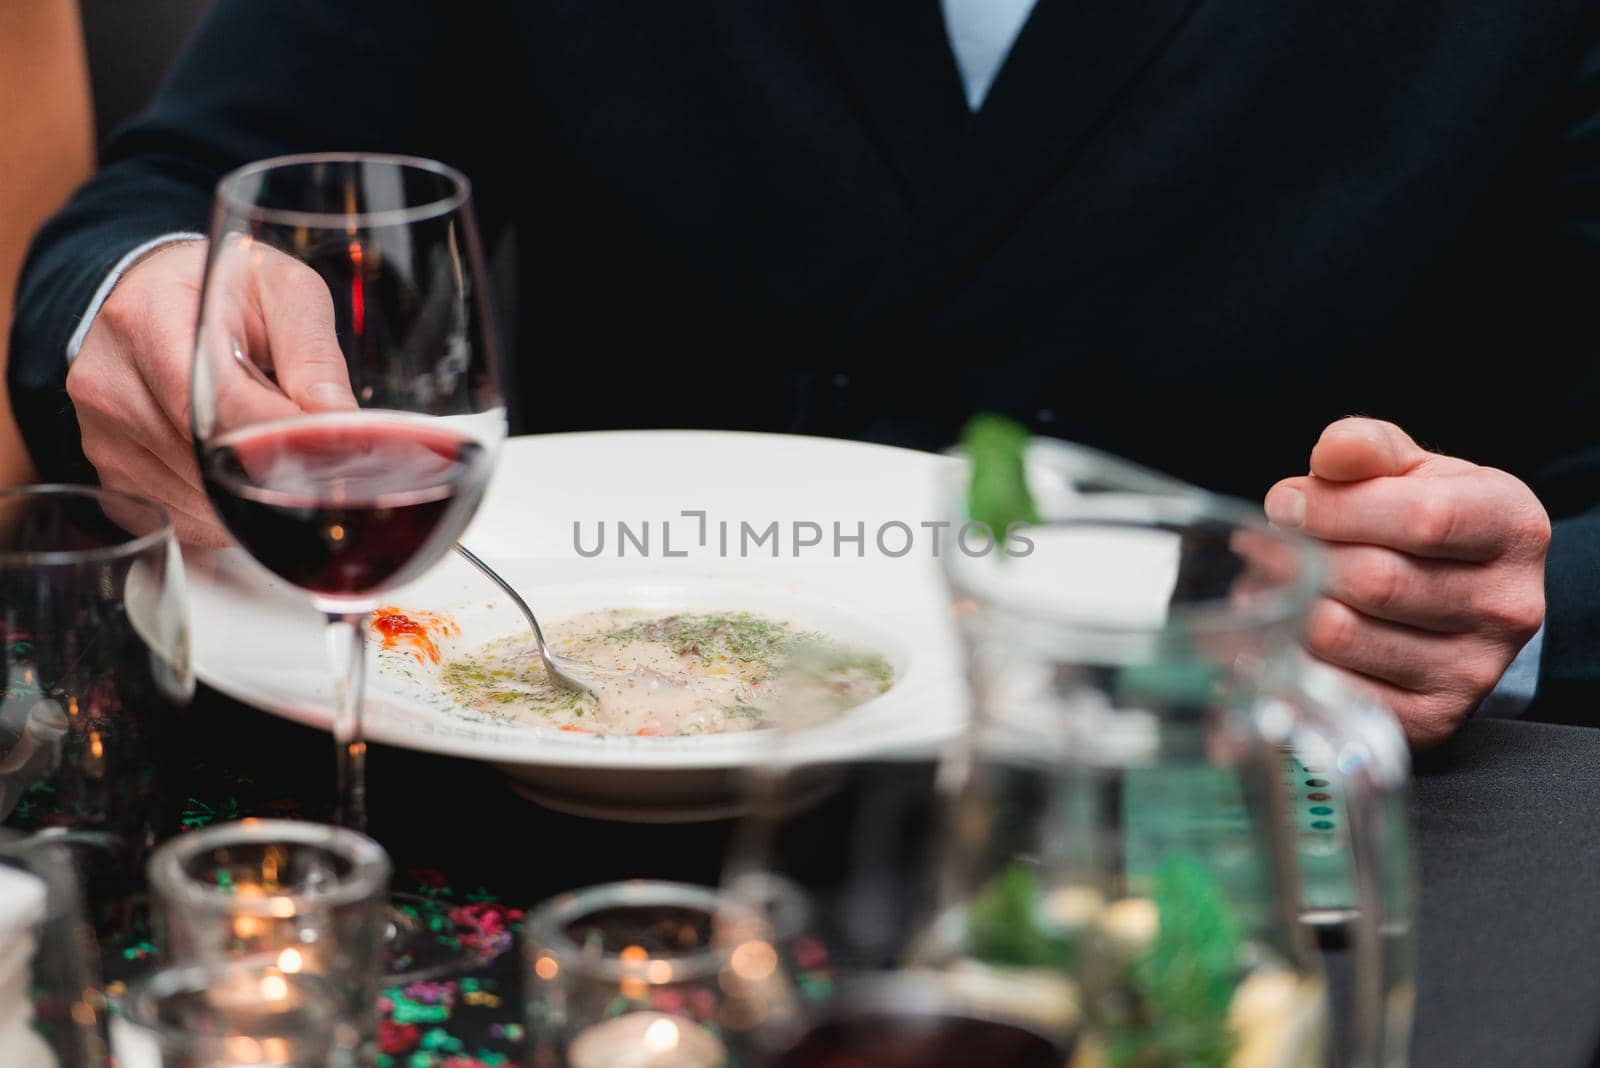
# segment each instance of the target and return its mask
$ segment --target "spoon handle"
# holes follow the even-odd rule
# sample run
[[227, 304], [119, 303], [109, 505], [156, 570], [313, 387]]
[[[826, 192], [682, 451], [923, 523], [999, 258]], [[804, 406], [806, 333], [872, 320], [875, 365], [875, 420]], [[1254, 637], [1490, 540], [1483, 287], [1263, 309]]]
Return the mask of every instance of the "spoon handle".
[[531, 627], [540, 648], [541, 656], [548, 657], [550, 654], [539, 624], [532, 610], [516, 590], [501, 576], [480, 558], [458, 541], [454, 548], [462, 557], [506, 594], [521, 612]]

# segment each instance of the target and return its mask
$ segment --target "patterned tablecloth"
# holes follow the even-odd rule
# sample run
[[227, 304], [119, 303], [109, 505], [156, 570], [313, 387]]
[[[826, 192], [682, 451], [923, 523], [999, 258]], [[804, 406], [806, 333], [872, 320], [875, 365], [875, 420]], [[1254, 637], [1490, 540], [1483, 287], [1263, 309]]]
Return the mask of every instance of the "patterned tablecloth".
[[[379, 1063], [386, 1068], [509, 1068], [527, 1063], [516, 941], [525, 908], [561, 890], [617, 879], [649, 876], [712, 884], [718, 876], [730, 829], [726, 824], [655, 826], [616, 824], [565, 816], [539, 808], [513, 794], [498, 774], [480, 764], [374, 746], [369, 757], [370, 831], [388, 851], [396, 869], [393, 889], [417, 894], [435, 904], [423, 911], [445, 939], [458, 939], [490, 960], [483, 966], [383, 992], [380, 1004]], [[332, 809], [333, 752], [330, 738], [203, 691], [186, 714], [164, 787], [169, 794], [172, 834], [249, 816], [328, 820]], [[121, 944], [107, 947], [106, 974], [113, 997], [136, 973], [154, 964], [155, 948], [143, 923], [138, 922]]]

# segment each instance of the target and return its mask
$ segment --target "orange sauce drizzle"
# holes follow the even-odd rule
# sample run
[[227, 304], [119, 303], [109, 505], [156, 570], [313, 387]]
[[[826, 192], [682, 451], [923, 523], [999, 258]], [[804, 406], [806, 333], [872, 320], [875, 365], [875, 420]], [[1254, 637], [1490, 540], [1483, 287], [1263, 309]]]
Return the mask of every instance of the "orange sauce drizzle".
[[460, 634], [460, 627], [450, 616], [422, 611], [406, 611], [394, 606], [383, 606], [374, 611], [370, 624], [371, 629], [381, 637], [381, 647], [386, 650], [403, 649], [420, 664], [439, 663], [441, 658], [436, 638], [454, 637]]

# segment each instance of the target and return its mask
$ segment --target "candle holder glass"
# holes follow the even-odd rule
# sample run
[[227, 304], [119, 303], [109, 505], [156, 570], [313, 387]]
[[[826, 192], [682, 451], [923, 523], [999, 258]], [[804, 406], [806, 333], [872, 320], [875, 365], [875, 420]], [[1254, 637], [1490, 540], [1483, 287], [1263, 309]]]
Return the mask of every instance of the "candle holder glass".
[[306, 973], [287, 973], [270, 958], [209, 965], [192, 965], [161, 968], [133, 983], [121, 1001], [122, 1014], [113, 1030], [120, 1063], [156, 1068], [234, 1068], [276, 1066], [299, 1068], [331, 1068], [339, 1063], [339, 1030], [355, 1025], [343, 1012], [338, 994], [326, 979]]
[[213, 966], [238, 959], [270, 964], [286, 975], [313, 974], [326, 982], [343, 1013], [335, 1038], [342, 1055], [367, 1064], [374, 1058], [375, 1010], [385, 947], [389, 861], [379, 845], [358, 832], [299, 821], [247, 820], [219, 825], [170, 840], [153, 854], [149, 873], [159, 946], [165, 963]]
[[602, 885], [555, 897], [531, 912], [525, 928], [525, 985], [533, 1068], [747, 1068], [760, 1062], [761, 1039], [774, 1021], [792, 1014], [796, 999], [769, 921], [760, 911], [710, 888], [666, 882], [640, 881]]

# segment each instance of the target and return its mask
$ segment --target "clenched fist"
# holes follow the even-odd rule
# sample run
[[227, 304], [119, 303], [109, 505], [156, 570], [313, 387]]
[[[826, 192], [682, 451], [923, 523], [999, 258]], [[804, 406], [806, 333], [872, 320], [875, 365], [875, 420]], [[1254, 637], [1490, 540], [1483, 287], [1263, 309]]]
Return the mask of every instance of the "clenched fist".
[[1529, 487], [1508, 473], [1424, 450], [1396, 425], [1372, 419], [1348, 418], [1326, 427], [1312, 453], [1310, 475], [1285, 479], [1269, 490], [1264, 503], [1271, 522], [1323, 539], [1331, 557], [1330, 575], [1309, 620], [1306, 643], [1314, 655], [1357, 676], [1394, 710], [1413, 744], [1426, 745], [1445, 739], [1492, 689], [1523, 645], [1537, 632], [1544, 619], [1544, 562], [1551, 532], [1549, 517]]

